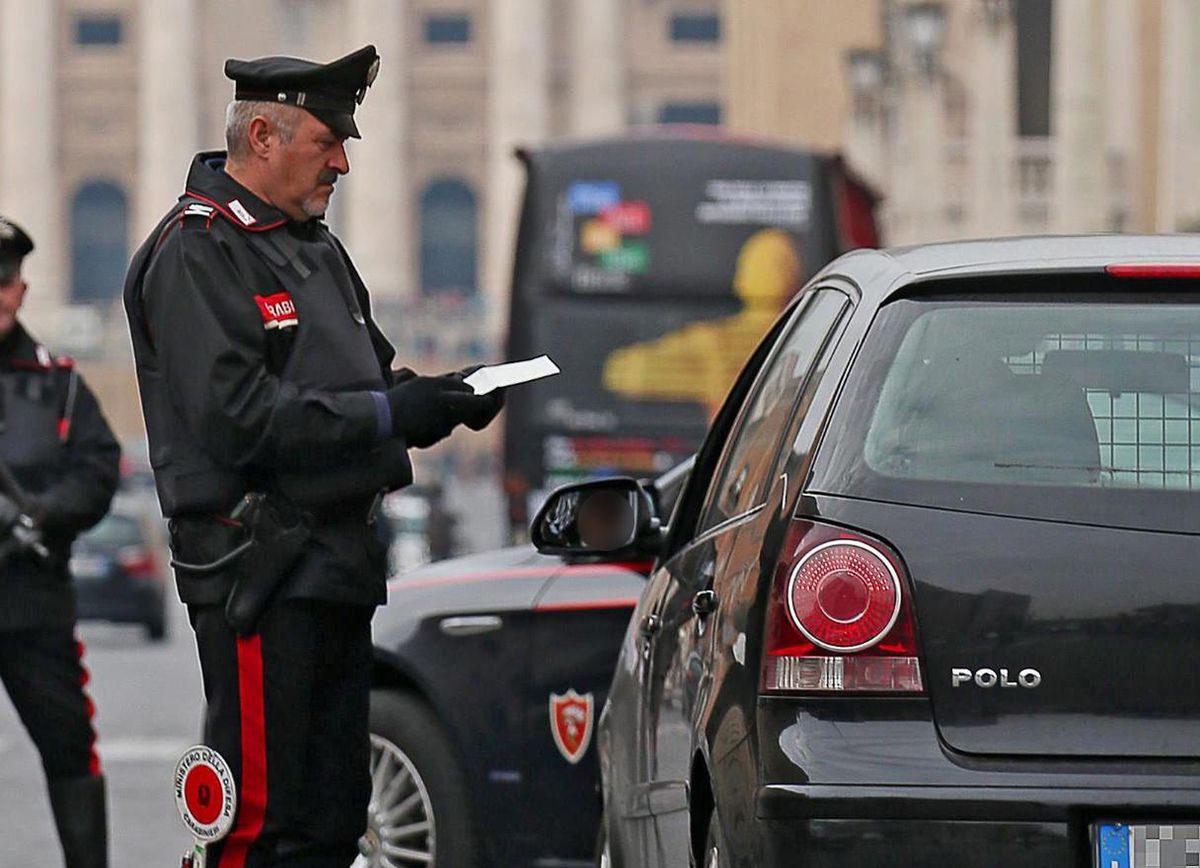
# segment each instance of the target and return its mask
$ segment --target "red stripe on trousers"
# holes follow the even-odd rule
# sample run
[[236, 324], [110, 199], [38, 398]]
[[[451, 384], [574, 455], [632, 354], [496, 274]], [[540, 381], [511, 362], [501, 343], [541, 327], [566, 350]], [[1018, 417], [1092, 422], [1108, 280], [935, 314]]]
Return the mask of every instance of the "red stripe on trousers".
[[80, 677], [80, 686], [83, 696], [90, 729], [89, 744], [89, 774], [95, 777], [101, 776], [102, 772], [100, 759], [96, 749], [97, 735], [95, 728], [92, 722], [95, 715], [95, 705], [85, 688], [90, 681], [90, 674], [83, 662], [85, 651], [85, 644], [76, 637], [75, 642], [75, 649], [81, 672]]
[[218, 868], [244, 868], [249, 850], [258, 837], [263, 827], [267, 802], [267, 767], [262, 653], [260, 635], [240, 637], [237, 641], [242, 765], [239, 805], [235, 824], [220, 857]]

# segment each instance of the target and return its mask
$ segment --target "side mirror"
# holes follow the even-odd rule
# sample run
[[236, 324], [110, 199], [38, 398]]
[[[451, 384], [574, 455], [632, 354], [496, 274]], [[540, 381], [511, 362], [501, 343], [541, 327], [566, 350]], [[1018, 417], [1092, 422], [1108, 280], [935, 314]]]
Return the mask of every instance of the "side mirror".
[[553, 491], [540, 509], [531, 526], [531, 540], [537, 550], [545, 554], [570, 555], [611, 554], [627, 550], [636, 544], [657, 540], [661, 533], [661, 524], [649, 494], [633, 478], [618, 477], [565, 485]]

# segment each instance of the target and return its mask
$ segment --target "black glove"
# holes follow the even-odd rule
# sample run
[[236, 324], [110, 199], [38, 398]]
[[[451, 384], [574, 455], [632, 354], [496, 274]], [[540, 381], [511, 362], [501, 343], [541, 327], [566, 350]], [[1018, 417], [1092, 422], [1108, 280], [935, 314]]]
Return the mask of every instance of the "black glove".
[[431, 377], [423, 376], [408, 376], [389, 389], [386, 395], [392, 415], [393, 431], [412, 447], [425, 448], [448, 436], [456, 425], [463, 421], [473, 410], [473, 401], [478, 400], [471, 389], [459, 378], [448, 376]]
[[[494, 420], [504, 406], [504, 388], [498, 388], [484, 395], [471, 395], [472, 401], [467, 405], [464, 416], [459, 420], [472, 430], [479, 431], [483, 429]], [[468, 377], [484, 365], [476, 364], [447, 375], [461, 379]]]

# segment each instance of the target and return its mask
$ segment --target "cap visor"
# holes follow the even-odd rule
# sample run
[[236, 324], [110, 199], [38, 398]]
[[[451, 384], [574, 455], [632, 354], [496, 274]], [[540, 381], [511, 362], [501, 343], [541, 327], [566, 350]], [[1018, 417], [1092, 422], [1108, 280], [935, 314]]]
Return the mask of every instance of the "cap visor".
[[306, 108], [310, 113], [324, 123], [335, 134], [349, 138], [360, 139], [361, 137], [352, 113], [338, 112], [317, 109], [317, 110]]

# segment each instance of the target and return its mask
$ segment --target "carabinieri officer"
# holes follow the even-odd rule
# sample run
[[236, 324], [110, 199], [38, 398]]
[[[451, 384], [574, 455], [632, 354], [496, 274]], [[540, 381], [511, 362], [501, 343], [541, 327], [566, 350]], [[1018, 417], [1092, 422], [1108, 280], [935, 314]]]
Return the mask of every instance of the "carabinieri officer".
[[40, 754], [67, 868], [102, 868], [108, 864], [105, 786], [95, 745], [92, 702], [84, 691], [88, 676], [82, 662], [83, 646], [74, 636], [76, 613], [68, 562], [74, 537], [103, 518], [118, 486], [120, 450], [94, 396], [68, 357], [55, 357], [27, 331], [16, 316], [29, 288], [21, 273], [22, 259], [34, 250], [33, 239], [15, 223], [0, 216], [0, 464], [9, 479], [0, 486], [0, 679]]
[[372, 319], [367, 291], [342, 245], [322, 220], [337, 180], [350, 170], [344, 141], [360, 136], [353, 115], [379, 68], [375, 47], [369, 46], [328, 64], [278, 57], [226, 62], [225, 73], [237, 86], [226, 120], [227, 152], [200, 153], [192, 163], [184, 192], [131, 262], [124, 295], [158, 495], [170, 525], [178, 588], [194, 627], [207, 702], [205, 741], [226, 758], [238, 782], [239, 808], [231, 833], [207, 850], [209, 866], [348, 866], [356, 857], [370, 795], [367, 719], [371, 668], [370, 617], [385, 597], [385, 554], [370, 525], [380, 494], [412, 481], [406, 448], [431, 446], [461, 423], [479, 431], [500, 411], [503, 397], [475, 396], [460, 373], [430, 378], [392, 371], [393, 350]]

